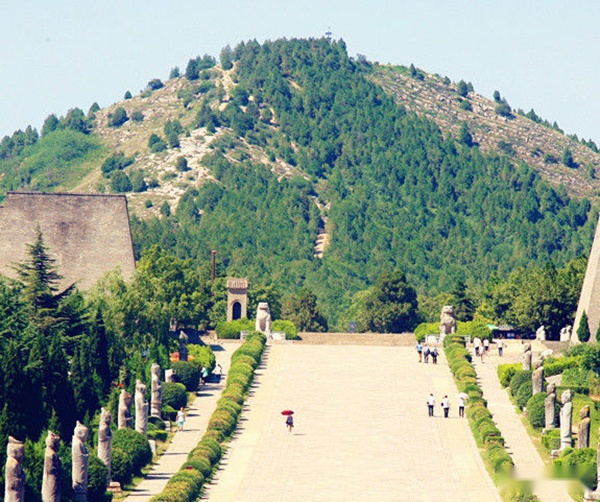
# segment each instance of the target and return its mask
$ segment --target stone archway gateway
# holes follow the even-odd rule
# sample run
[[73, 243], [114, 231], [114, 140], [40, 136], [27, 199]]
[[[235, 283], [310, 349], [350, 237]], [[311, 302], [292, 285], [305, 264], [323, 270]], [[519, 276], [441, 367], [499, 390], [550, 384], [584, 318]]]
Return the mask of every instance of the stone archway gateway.
[[247, 307], [248, 299], [247, 294], [248, 282], [246, 278], [233, 278], [227, 280], [228, 299], [227, 304], [227, 322], [245, 317], [247, 317]]
[[232, 305], [232, 320], [236, 320], [242, 318], [242, 307], [239, 301], [234, 301]]

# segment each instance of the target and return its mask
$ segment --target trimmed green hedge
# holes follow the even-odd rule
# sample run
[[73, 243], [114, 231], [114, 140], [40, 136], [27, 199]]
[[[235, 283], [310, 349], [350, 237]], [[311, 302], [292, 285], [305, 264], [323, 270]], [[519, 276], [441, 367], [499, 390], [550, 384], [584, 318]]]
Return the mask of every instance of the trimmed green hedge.
[[165, 382], [162, 384], [163, 394], [163, 406], [169, 406], [175, 410], [179, 410], [181, 407], [185, 407], [187, 404], [187, 394], [185, 385], [178, 382]]
[[272, 331], [279, 332], [285, 332], [286, 336], [286, 340], [296, 340], [300, 338], [298, 335], [298, 329], [293, 322], [285, 320], [275, 320], [272, 324]]
[[200, 380], [200, 371], [197, 365], [189, 361], [180, 361], [173, 363], [172, 367], [175, 371], [178, 379], [185, 387], [190, 392], [195, 392], [198, 388]]
[[547, 396], [547, 392], [542, 392], [533, 396], [527, 401], [526, 405], [527, 413], [527, 417], [529, 421], [534, 428], [541, 428], [545, 427], [545, 399]]
[[142, 434], [132, 429], [117, 429], [113, 435], [113, 446], [111, 470], [112, 478], [122, 484], [126, 484], [130, 482], [133, 476], [140, 474], [143, 467], [152, 461], [152, 453], [147, 438]]
[[502, 387], [508, 387], [512, 378], [514, 374], [522, 369], [522, 365], [519, 363], [515, 363], [511, 364], [504, 364], [498, 365], [497, 371], [499, 380]]
[[544, 360], [544, 373], [545, 377], [551, 376], [563, 373], [567, 369], [577, 367], [581, 365], [582, 360], [582, 356], [568, 356], [555, 358], [551, 357]]
[[254, 329], [254, 323], [250, 320], [246, 318], [240, 319], [228, 322], [221, 322], [217, 324], [215, 331], [218, 338], [223, 339], [240, 339], [240, 331], [250, 331]]
[[262, 333], [252, 332], [248, 336], [243, 344], [232, 354], [231, 363], [225, 388], [209, 421], [206, 433], [196, 447], [189, 453], [187, 461], [179, 472], [171, 479], [163, 492], [151, 498], [151, 502], [185, 502], [196, 499], [200, 496], [204, 482], [208, 479], [220, 460], [223, 452], [223, 443], [227, 441], [236, 429], [247, 389], [249, 389], [254, 376], [254, 370], [259, 365], [266, 342], [266, 338]]

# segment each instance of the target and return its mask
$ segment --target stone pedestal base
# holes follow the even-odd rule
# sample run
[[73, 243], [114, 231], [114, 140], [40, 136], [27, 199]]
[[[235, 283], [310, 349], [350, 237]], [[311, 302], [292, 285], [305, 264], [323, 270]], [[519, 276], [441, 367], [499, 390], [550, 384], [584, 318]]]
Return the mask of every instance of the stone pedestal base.
[[111, 481], [108, 486], [106, 490], [112, 493], [121, 493], [122, 490], [121, 487], [120, 483], [116, 481]]
[[591, 502], [600, 500], [600, 491], [597, 491], [599, 490], [593, 492], [586, 489], [583, 499], [584, 502]]

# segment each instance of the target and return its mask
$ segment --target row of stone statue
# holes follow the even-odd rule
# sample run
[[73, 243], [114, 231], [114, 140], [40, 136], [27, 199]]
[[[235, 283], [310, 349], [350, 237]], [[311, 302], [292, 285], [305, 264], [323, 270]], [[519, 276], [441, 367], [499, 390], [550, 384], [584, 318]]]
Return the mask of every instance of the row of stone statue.
[[[72, 441], [72, 484], [76, 501], [82, 502], [87, 500], [89, 452], [86, 444], [88, 437], [88, 428], [77, 421]], [[7, 448], [7, 459], [5, 471], [5, 502], [24, 502], [25, 474], [23, 469], [24, 447], [22, 442], [10, 437]], [[59, 502], [60, 496], [62, 463], [57, 454], [60, 442], [59, 436], [50, 431], [47, 436], [42, 487], [42, 501], [47, 502]], [[111, 479], [112, 439], [111, 425], [112, 417], [108, 410], [102, 407], [98, 435], [98, 457], [108, 468], [107, 485]], [[147, 434], [148, 414], [149, 406], [146, 397], [147, 386], [137, 379], [135, 394], [135, 430], [143, 434]], [[161, 368], [156, 362], [151, 368], [152, 379], [151, 384], [151, 415], [161, 417], [162, 397]], [[132, 420], [131, 411], [132, 395], [123, 389], [119, 397], [118, 418], [118, 428], [131, 428]], [[167, 370], [167, 381], [172, 381], [174, 375], [172, 370]]]

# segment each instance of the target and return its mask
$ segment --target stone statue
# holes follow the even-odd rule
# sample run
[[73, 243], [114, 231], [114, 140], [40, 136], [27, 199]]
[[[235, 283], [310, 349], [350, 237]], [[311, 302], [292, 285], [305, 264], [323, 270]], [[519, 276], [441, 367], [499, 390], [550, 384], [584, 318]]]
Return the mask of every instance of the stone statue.
[[536, 331], [536, 339], [541, 341], [545, 341], [546, 339], [546, 335], [545, 328], [542, 324]]
[[177, 380], [176, 373], [174, 369], [166, 369], [165, 372], [165, 382], [176, 382]]
[[74, 498], [76, 502], [87, 502], [88, 478], [89, 454], [88, 448], [86, 444], [88, 437], [88, 428], [84, 425], [77, 421], [72, 440], [72, 485], [74, 492]]
[[531, 344], [529, 343], [525, 343], [523, 348], [522, 365], [522, 370], [527, 371], [531, 371], [532, 367], [532, 357]]
[[107, 467], [108, 471], [107, 478], [107, 484], [111, 481], [112, 439], [112, 433], [110, 428], [112, 416], [110, 412], [103, 407], [101, 409], [100, 422], [98, 432], [98, 451], [97, 456]]
[[556, 385], [553, 381], [547, 385], [547, 395], [545, 399], [545, 429], [552, 429], [556, 427], [556, 395], [555, 391]]
[[571, 339], [571, 327], [572, 326], [568, 325], [564, 327], [563, 327], [560, 332], [560, 341], [563, 342], [569, 342]]
[[25, 486], [25, 473], [23, 469], [23, 465], [25, 452], [23, 443], [9, 435], [7, 447], [7, 458], [5, 466], [5, 489], [4, 502], [24, 502]]
[[147, 386], [141, 381], [137, 380], [136, 384], [135, 401], [136, 414], [135, 421], [135, 430], [143, 434], [147, 434], [148, 414], [148, 410], [149, 406], [146, 397]]
[[453, 308], [452, 306], [443, 306], [441, 311], [440, 320], [440, 335], [445, 335], [453, 333], [456, 331], [456, 321]]
[[161, 417], [162, 401], [162, 393], [161, 372], [161, 368], [159, 364], [155, 363], [151, 367], [151, 373], [152, 377], [151, 382], [151, 416]]
[[182, 361], [187, 361], [188, 359], [188, 353], [187, 346], [189, 339], [187, 335], [182, 331], [180, 332], [179, 341], [179, 360]]
[[581, 408], [580, 413], [580, 422], [578, 428], [577, 448], [589, 448], [590, 430], [590, 425], [591, 421], [590, 416], [590, 405], [586, 405]]
[[257, 309], [256, 315], [256, 319], [255, 330], [264, 333], [268, 337], [271, 333], [271, 320], [272, 322], [269, 306], [267, 302], [259, 302]]
[[566, 389], [562, 394], [561, 399], [562, 405], [560, 413], [560, 435], [561, 439], [560, 446], [560, 451], [572, 446], [572, 413], [573, 407], [571, 390]]
[[60, 443], [60, 437], [51, 431], [48, 431], [44, 461], [42, 488], [42, 498], [43, 502], [60, 502], [62, 467], [62, 463], [57, 454]]
[[543, 359], [536, 359], [536, 360], [534, 365], [535, 369], [532, 374], [532, 395], [538, 394], [543, 391], [544, 381], [544, 372]]
[[130, 409], [132, 401], [132, 395], [122, 388], [119, 399], [118, 414], [118, 429], [131, 428], [132, 424], [132, 417]]

